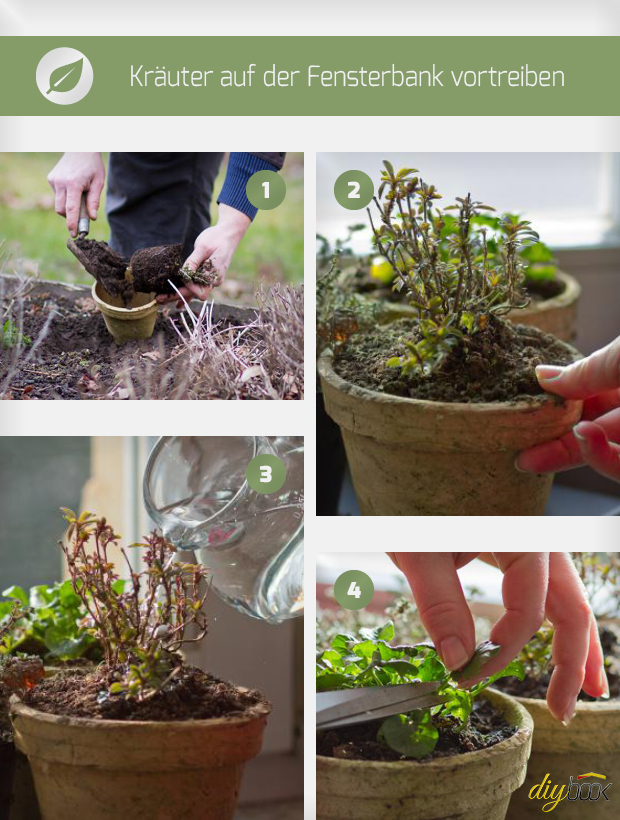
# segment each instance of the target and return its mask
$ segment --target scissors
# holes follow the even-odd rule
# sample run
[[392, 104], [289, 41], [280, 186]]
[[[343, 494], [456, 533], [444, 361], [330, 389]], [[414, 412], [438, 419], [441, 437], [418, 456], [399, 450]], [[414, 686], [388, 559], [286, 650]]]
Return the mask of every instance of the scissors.
[[441, 683], [436, 681], [331, 691], [317, 693], [316, 699], [317, 717], [317, 729], [321, 730], [357, 724], [408, 712], [417, 709], [432, 707], [445, 702], [446, 698], [437, 696], [436, 691]]

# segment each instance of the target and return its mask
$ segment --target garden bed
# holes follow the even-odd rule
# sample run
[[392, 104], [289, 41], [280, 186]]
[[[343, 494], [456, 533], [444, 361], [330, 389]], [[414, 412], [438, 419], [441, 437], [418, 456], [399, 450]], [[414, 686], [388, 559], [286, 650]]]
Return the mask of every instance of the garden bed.
[[[3, 325], [9, 316], [15, 333], [23, 334], [24, 343], [21, 347], [13, 341], [0, 347], [0, 396], [5, 399], [252, 398], [300, 398], [303, 387], [299, 372], [291, 365], [287, 373], [285, 358], [281, 372], [264, 361], [266, 326], [272, 318], [266, 310], [215, 303], [199, 315], [190, 308], [161, 306], [152, 338], [117, 345], [111, 337], [87, 287], [1, 276]], [[271, 387], [261, 396], [256, 389], [259, 378]], [[299, 352], [297, 366], [303, 361], [303, 344]], [[217, 367], [226, 372], [211, 373]], [[296, 292], [284, 290], [285, 297]], [[225, 362], [219, 360], [218, 353], [225, 357]], [[198, 388], [202, 380], [205, 390]]]

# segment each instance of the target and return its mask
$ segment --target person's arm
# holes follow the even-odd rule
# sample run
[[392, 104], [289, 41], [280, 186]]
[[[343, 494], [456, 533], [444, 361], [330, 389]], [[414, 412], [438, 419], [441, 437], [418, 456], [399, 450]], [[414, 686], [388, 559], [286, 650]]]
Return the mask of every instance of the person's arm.
[[[573, 715], [577, 698], [582, 688], [593, 697], [608, 697], [609, 693], [597, 627], [588, 602], [586, 593], [568, 553], [503, 553], [479, 555], [490, 560], [503, 572], [502, 596], [506, 612], [491, 629], [491, 640], [502, 647], [500, 652], [486, 663], [478, 678], [462, 682], [469, 685], [500, 670], [514, 658], [540, 627], [546, 616], [554, 626], [553, 653], [554, 668], [547, 694], [549, 709], [557, 719], [567, 724]], [[446, 666], [452, 670], [463, 668], [472, 656], [475, 648], [475, 632], [473, 620], [456, 571], [477, 557], [478, 553], [389, 553], [391, 557], [408, 579], [422, 622]]]
[[[265, 153], [231, 152], [225, 180], [220, 194], [218, 198], [219, 212], [217, 224], [203, 231], [196, 239], [193, 253], [188, 258], [184, 264], [194, 271], [210, 258], [221, 281], [223, 281], [235, 251], [257, 213], [258, 209], [250, 203], [246, 193], [247, 182], [254, 173], [263, 170], [277, 171], [281, 169], [285, 157], [285, 153]], [[186, 298], [196, 297], [203, 300], [209, 298], [212, 288], [192, 283], [180, 289], [180, 293]], [[162, 295], [157, 298], [161, 302], [176, 298], [176, 296]]]
[[549, 392], [570, 399], [584, 399], [584, 407], [581, 421], [571, 431], [560, 438], [528, 449], [519, 454], [516, 465], [519, 470], [541, 473], [555, 472], [586, 464], [611, 479], [620, 481], [620, 446], [616, 443], [620, 438], [620, 337], [610, 344], [587, 357], [566, 367], [541, 365], [535, 369], [540, 386]]
[[105, 168], [99, 152], [66, 152], [49, 174], [47, 179], [55, 194], [55, 209], [56, 213], [66, 218], [67, 228], [72, 237], [77, 236], [77, 231], [82, 193], [87, 192], [87, 208], [90, 219], [96, 220], [105, 179]]

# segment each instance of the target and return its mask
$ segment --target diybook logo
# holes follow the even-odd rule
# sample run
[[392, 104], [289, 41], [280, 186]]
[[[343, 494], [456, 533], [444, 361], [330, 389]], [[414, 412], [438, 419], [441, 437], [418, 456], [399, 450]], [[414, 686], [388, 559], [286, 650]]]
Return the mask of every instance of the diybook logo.
[[[609, 801], [608, 791], [613, 783], [604, 783], [607, 779], [605, 775], [591, 772], [580, 775], [574, 780], [571, 774], [568, 785], [553, 785], [549, 779], [551, 774], [546, 774], [541, 784], [534, 785], [529, 793], [529, 799], [545, 800], [549, 801], [541, 807], [544, 812], [553, 811], [561, 800], [578, 801], [593, 801], [604, 800]], [[595, 782], [579, 782], [591, 778], [596, 778]]]
[[51, 50], [43, 56], [37, 67], [36, 74], [37, 85], [42, 95], [51, 102], [62, 105], [69, 105], [77, 102], [84, 98], [89, 92], [93, 82], [93, 68], [87, 57], [81, 52], [76, 49], [68, 47], [62, 47]]

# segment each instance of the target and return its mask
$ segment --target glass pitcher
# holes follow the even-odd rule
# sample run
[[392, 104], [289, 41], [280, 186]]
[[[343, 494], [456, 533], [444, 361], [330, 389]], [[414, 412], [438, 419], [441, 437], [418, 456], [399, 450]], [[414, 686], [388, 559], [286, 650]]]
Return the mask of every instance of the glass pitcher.
[[[145, 504], [150, 517], [177, 549], [194, 550], [197, 560], [211, 571], [213, 589], [229, 604], [248, 615], [274, 623], [302, 614], [304, 606], [303, 575], [303, 525], [304, 451], [303, 437], [205, 436], [160, 437], [149, 457], [144, 476], [143, 488]], [[252, 490], [246, 480], [246, 468], [251, 459], [260, 454], [278, 455], [287, 469], [285, 484], [273, 494], [260, 494]]]

